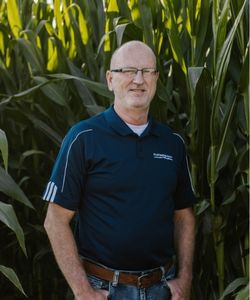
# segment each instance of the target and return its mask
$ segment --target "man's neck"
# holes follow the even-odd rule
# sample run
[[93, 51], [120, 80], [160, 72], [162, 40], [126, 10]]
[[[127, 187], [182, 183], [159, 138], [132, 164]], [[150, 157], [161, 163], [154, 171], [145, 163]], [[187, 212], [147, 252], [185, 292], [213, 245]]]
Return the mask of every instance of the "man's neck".
[[114, 109], [115, 111], [124, 122], [133, 125], [142, 125], [147, 123], [148, 121], [148, 109], [146, 110], [134, 109], [128, 110], [122, 109], [118, 106], [114, 104]]

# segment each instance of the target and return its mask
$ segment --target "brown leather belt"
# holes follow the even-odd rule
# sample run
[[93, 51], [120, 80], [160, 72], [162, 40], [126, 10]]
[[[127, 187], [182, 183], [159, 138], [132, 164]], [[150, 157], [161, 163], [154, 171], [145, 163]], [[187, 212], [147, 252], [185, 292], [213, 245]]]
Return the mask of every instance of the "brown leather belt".
[[[139, 272], [135, 274], [123, 271], [119, 271], [118, 276], [117, 271], [106, 268], [96, 264], [87, 260], [83, 260], [83, 265], [86, 272], [90, 275], [92, 275], [104, 280], [110, 281], [114, 281], [114, 278], [117, 276], [117, 283], [134, 285], [140, 288], [148, 288], [162, 279], [163, 274], [161, 268], [158, 268], [149, 272]], [[169, 270], [173, 264], [173, 260], [169, 260], [164, 267], [165, 273]]]

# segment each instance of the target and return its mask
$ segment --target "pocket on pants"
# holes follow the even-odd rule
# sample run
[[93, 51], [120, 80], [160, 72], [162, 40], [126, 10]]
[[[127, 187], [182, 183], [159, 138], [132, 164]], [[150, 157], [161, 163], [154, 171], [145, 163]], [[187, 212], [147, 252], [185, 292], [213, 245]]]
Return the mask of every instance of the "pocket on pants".
[[171, 291], [168, 284], [168, 281], [170, 281], [175, 278], [176, 274], [176, 268], [177, 267], [173, 266], [168, 270], [169, 271], [165, 273], [164, 278], [164, 285], [169, 294], [169, 297], [171, 297]]
[[100, 289], [108, 291], [109, 293], [108, 299], [111, 299], [111, 295], [113, 287], [112, 286], [110, 282], [99, 278], [93, 275], [91, 275], [87, 274], [87, 277], [92, 288], [96, 289]]
[[152, 300], [170, 300], [171, 298], [171, 296], [170, 291], [168, 287], [165, 283], [165, 280], [163, 280], [160, 282], [155, 284], [147, 289], [147, 299]]
[[173, 265], [165, 274], [165, 279], [168, 281], [174, 278], [175, 278], [176, 274], [176, 267]]
[[166, 279], [163, 284], [164, 284], [164, 286], [169, 292], [170, 294], [170, 288], [168, 284], [168, 281]]

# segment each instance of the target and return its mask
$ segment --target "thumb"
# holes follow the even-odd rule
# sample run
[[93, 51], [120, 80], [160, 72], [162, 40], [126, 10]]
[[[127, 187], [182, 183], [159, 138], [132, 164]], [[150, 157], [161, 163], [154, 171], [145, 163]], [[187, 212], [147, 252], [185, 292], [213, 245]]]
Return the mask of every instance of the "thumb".
[[108, 291], [104, 290], [100, 290], [100, 291], [104, 296], [108, 297], [109, 293]]

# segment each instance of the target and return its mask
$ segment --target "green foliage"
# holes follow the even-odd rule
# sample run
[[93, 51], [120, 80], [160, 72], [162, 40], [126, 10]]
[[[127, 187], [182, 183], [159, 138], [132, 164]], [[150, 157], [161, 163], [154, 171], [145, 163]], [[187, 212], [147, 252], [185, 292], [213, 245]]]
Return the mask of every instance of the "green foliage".
[[0, 269], [1, 273], [7, 277], [22, 293], [22, 294], [26, 296], [26, 294], [25, 294], [18, 278], [14, 271], [10, 268], [5, 267], [5, 266], [0, 265]]
[[[197, 231], [192, 300], [248, 299], [249, 238], [248, 232], [249, 150], [249, 31], [248, 0], [192, 0], [182, 1], [160, 0], [104, 0], [53, 0], [53, 7], [45, 1], [0, 1], [0, 149], [3, 167], [0, 167], [0, 200], [1, 239], [5, 244], [1, 247], [0, 264], [14, 266], [23, 287], [12, 271], [1, 265], [0, 272], [14, 284], [17, 289], [6, 280], [0, 281], [1, 299], [9, 296], [13, 299], [23, 299], [24, 290], [29, 299], [60, 299], [65, 298], [67, 286], [56, 266], [42, 226], [45, 210], [41, 196], [64, 134], [76, 122], [98, 113], [113, 103], [113, 96], [106, 87], [105, 74], [113, 51], [124, 42], [136, 39], [145, 41], [157, 53], [157, 63], [160, 74], [157, 93], [150, 112], [158, 119], [168, 124], [183, 136], [187, 144], [194, 189], [199, 201], [196, 207]], [[8, 226], [15, 235], [11, 236]], [[70, 300], [70, 292], [66, 297]]]

